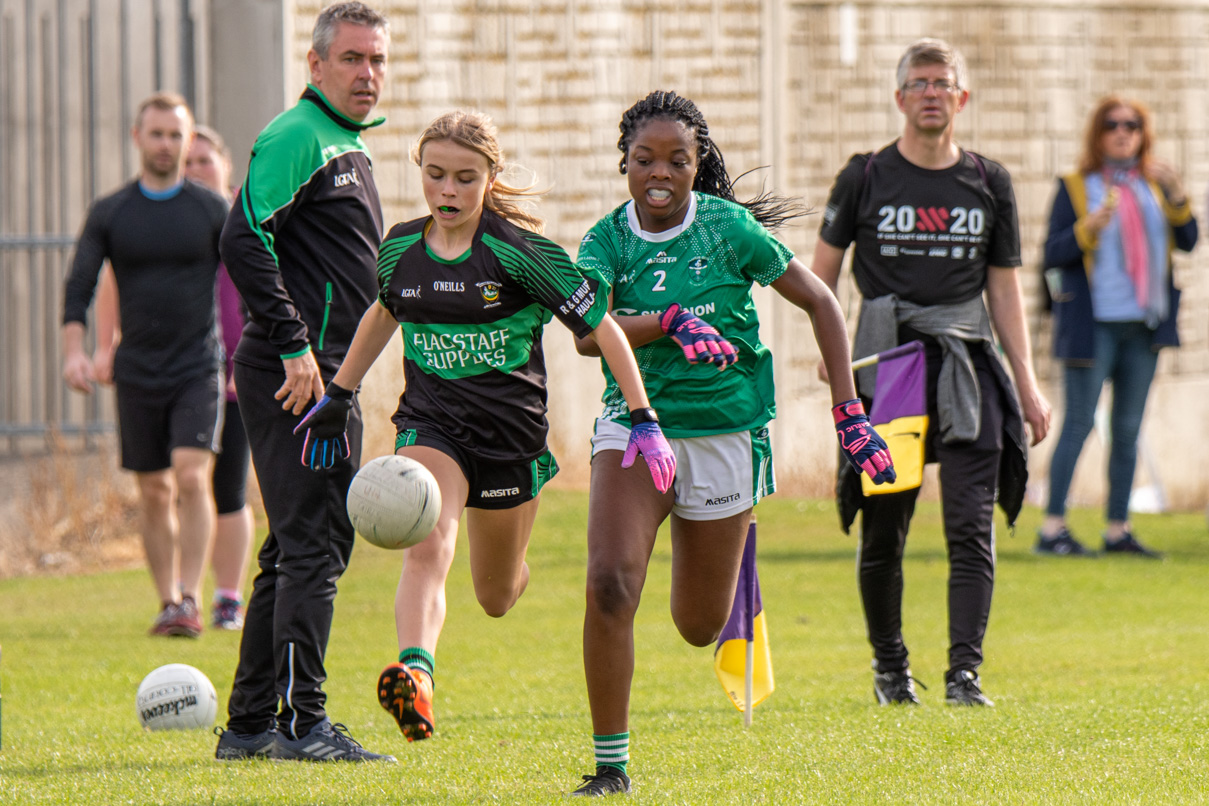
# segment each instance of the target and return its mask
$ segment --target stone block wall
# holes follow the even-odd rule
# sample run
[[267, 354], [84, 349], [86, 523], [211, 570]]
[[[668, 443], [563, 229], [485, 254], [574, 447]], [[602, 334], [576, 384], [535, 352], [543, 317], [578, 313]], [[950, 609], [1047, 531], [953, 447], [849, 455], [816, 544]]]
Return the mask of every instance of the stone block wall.
[[[972, 100], [957, 124], [961, 143], [1005, 164], [1015, 177], [1026, 266], [1022, 273], [1039, 371], [1060, 421], [1061, 373], [1048, 359], [1048, 329], [1037, 303], [1038, 265], [1054, 177], [1074, 165], [1086, 116], [1098, 96], [1114, 90], [1144, 100], [1156, 114], [1159, 156], [1179, 166], [1200, 215], [1209, 174], [1205, 89], [1209, 8], [1195, 0], [1152, 0], [1146, 4], [1091, 0], [969, 4], [952, 0], [853, 3], [853, 30], [841, 32], [841, 3], [728, 0], [564, 0], [449, 0], [443, 3], [394, 0], [382, 4], [393, 26], [389, 87], [381, 108], [389, 123], [368, 136], [389, 222], [424, 214], [418, 171], [408, 160], [409, 148], [427, 121], [454, 107], [475, 107], [495, 117], [509, 158], [531, 170], [549, 193], [541, 207], [549, 234], [574, 255], [579, 238], [600, 217], [628, 198], [616, 148], [620, 112], [654, 88], [671, 88], [692, 98], [702, 107], [734, 177], [748, 169], [771, 166], [739, 182], [740, 198], [756, 194], [763, 184], [821, 209], [835, 174], [852, 153], [880, 147], [894, 138], [902, 123], [892, 99], [894, 66], [907, 43], [924, 34], [946, 38], [965, 52], [971, 72]], [[1199, 253], [1177, 260], [1177, 275], [1185, 291], [1181, 329], [1185, 348], [1164, 354], [1144, 434], [1169, 498], [1177, 506], [1200, 506], [1209, 496], [1209, 456], [1183, 456], [1187, 444], [1209, 428], [1209, 334], [1204, 315], [1209, 287], [1202, 274], [1205, 261]], [[773, 429], [780, 487], [787, 492], [825, 495], [830, 488], [836, 453], [828, 415], [829, 395], [813, 374], [818, 355], [808, 318], [765, 289], [758, 294], [765, 337], [777, 356], [779, 418]], [[551, 443], [560, 458], [562, 484], [586, 483], [588, 438], [602, 384], [597, 363], [574, 354], [569, 334], [555, 321], [545, 337], [551, 380]], [[367, 381], [368, 456], [390, 451], [389, 412], [401, 387], [398, 344]], [[305, 54], [319, 2], [294, 3], [289, 95], [296, 97], [306, 79]], [[1077, 477], [1073, 500], [1088, 504], [1101, 500], [1102, 448], [1093, 436]], [[779, 236], [808, 264], [819, 224], [816, 215], [782, 229]], [[1033, 479], [1042, 481], [1056, 434], [1033, 452]], [[841, 38], [856, 45], [853, 64], [841, 64]], [[844, 279], [840, 303], [852, 309], [851, 284]]]

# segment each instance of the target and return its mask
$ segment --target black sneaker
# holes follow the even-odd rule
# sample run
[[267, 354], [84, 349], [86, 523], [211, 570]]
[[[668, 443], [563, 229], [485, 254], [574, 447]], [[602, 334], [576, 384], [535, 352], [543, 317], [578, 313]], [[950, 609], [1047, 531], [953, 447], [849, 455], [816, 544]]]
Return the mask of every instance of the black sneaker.
[[915, 683], [919, 682], [920, 686], [926, 690], [927, 686], [912, 677], [910, 670], [880, 673], [875, 671], [874, 680], [874, 693], [880, 705], [903, 704], [919, 705], [919, 700], [915, 691]]
[[981, 690], [979, 676], [971, 670], [960, 670], [946, 675], [946, 704], [957, 706], [980, 706], [993, 707], [994, 703], [985, 696]]
[[375, 754], [366, 750], [350, 736], [347, 728], [343, 724], [330, 722], [326, 717], [322, 722], [314, 726], [308, 734], [296, 740], [290, 739], [278, 732], [270, 757], [279, 760], [333, 761], [359, 762], [374, 761], [396, 763], [396, 758], [392, 755]]
[[1038, 530], [1038, 541], [1033, 550], [1036, 554], [1063, 556], [1095, 556], [1095, 552], [1088, 549], [1077, 540], [1073, 536], [1065, 526], [1058, 534], [1052, 537], [1047, 537]]
[[1105, 535], [1104, 542], [1104, 553], [1109, 554], [1127, 554], [1156, 559], [1162, 559], [1163, 553], [1148, 548], [1139, 543], [1131, 532], [1127, 531], [1117, 541], [1110, 541]]
[[599, 796], [629, 793], [631, 789], [630, 778], [623, 772], [615, 767], [602, 765], [597, 767], [596, 774], [582, 776], [584, 784], [569, 794], [573, 796]]
[[261, 733], [251, 734], [242, 734], [216, 726], [213, 732], [220, 737], [215, 752], [215, 758], [220, 761], [226, 761], [247, 760], [256, 758], [267, 759], [274, 745], [277, 733], [273, 728]]

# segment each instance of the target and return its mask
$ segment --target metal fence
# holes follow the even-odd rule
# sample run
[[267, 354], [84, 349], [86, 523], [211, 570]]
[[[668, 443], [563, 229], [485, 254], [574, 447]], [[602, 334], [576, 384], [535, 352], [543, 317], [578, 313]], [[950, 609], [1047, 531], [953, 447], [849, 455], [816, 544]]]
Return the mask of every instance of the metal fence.
[[113, 190], [135, 173], [137, 157], [128, 138], [136, 103], [158, 89], [177, 90], [196, 106], [198, 66], [197, 19], [205, 0], [0, 0], [0, 456], [39, 448], [54, 435], [76, 436], [88, 446], [93, 435], [114, 430], [112, 395], [104, 391], [87, 397], [69, 391], [62, 381], [59, 336], [64, 284], [76, 236], [91, 200]]

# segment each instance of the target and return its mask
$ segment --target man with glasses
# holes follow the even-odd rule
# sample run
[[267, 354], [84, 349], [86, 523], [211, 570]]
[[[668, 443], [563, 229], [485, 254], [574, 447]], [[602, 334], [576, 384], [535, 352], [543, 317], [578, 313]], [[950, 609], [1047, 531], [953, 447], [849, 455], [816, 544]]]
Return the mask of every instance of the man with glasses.
[[[916, 339], [924, 343], [929, 424], [925, 440], [927, 461], [939, 463], [944, 528], [949, 557], [949, 663], [945, 676], [947, 704], [990, 706], [978, 674], [990, 608], [995, 566], [993, 508], [997, 499], [1011, 525], [1021, 508], [1027, 476], [1024, 421], [1031, 427], [1033, 445], [1046, 436], [1051, 408], [1036, 386], [1017, 270], [1021, 263], [1017, 218], [1011, 180], [1003, 166], [958, 147], [953, 136], [956, 118], [969, 100], [964, 59], [944, 41], [924, 38], [909, 47], [898, 64], [895, 101], [905, 120], [901, 137], [878, 152], [854, 155], [837, 177], [827, 204], [811, 268], [835, 291], [846, 247], [854, 243], [853, 274], [863, 302], [853, 349], [858, 359]], [[901, 627], [902, 555], [919, 488], [864, 497], [857, 477], [841, 467], [838, 497], [845, 530], [862, 510], [859, 583], [874, 660], [874, 691], [879, 704], [918, 703]], [[860, 393], [870, 405], [876, 369], [858, 372]], [[1016, 382], [1015, 389], [997, 355], [996, 334]]]

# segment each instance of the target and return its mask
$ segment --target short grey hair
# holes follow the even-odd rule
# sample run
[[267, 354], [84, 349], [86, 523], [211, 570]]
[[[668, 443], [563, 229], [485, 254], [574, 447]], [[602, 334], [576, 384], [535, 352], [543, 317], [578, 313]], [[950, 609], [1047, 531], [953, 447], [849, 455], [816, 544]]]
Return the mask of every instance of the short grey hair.
[[385, 16], [361, 2], [342, 2], [327, 7], [320, 14], [313, 29], [312, 40], [312, 48], [320, 58], [326, 60], [338, 27], [342, 22], [381, 30], [389, 36], [389, 22]]
[[967, 73], [965, 60], [961, 53], [943, 40], [931, 38], [923, 38], [910, 45], [899, 61], [896, 76], [898, 89], [906, 83], [908, 73], [911, 68], [923, 65], [936, 64], [944, 65], [952, 69], [956, 83], [959, 88], [967, 88]]

